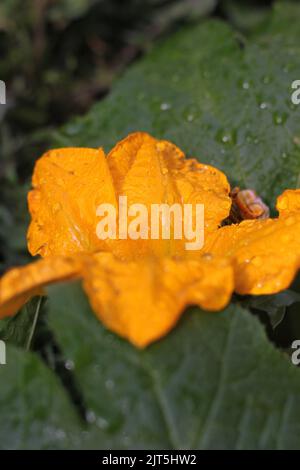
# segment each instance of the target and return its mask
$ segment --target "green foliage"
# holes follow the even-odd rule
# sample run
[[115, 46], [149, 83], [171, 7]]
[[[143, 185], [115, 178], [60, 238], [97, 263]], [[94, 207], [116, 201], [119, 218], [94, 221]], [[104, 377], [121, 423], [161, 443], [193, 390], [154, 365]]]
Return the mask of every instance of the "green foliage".
[[272, 327], [275, 328], [283, 319], [285, 315], [287, 307], [295, 304], [296, 303], [300, 303], [300, 294], [291, 290], [286, 290], [275, 295], [253, 296], [248, 297], [242, 303], [243, 306], [252, 309], [268, 313]]
[[222, 11], [227, 19], [238, 29], [245, 33], [251, 33], [259, 27], [264, 27], [264, 24], [268, 17], [269, 13], [269, 2], [260, 0], [247, 0], [243, 1], [237, 0], [224, 0], [222, 3]]
[[15, 317], [5, 319], [3, 324], [0, 323], [0, 339], [28, 350], [30, 349], [35, 330], [43, 299], [40, 297], [35, 297], [28, 302]]
[[1, 444], [3, 448], [97, 448], [218, 449], [222, 448], [251, 449], [299, 449], [300, 377], [296, 368], [289, 364], [286, 358], [269, 343], [258, 320], [238, 306], [230, 306], [222, 313], [208, 314], [197, 309], [188, 309], [177, 328], [164, 339], [141, 352], [108, 331], [95, 318], [78, 284], [50, 288], [49, 313], [50, 324], [72, 368], [72, 372], [80, 388], [86, 408], [87, 423], [80, 421], [53, 373], [32, 354], [9, 348], [7, 354], [7, 365], [0, 368], [1, 392]]
[[34, 449], [65, 448], [71, 445], [68, 437], [72, 432], [72, 442], [75, 438], [73, 431], [78, 425], [79, 420], [67, 398], [66, 393], [61, 387], [57, 378], [43, 364], [36, 356], [29, 352], [25, 353], [21, 350], [9, 345], [6, 352], [7, 358], [7, 365], [0, 365], [0, 381], [1, 385], [0, 404], [1, 413], [0, 444], [1, 449]]
[[126, 447], [153, 448], [204, 448], [295, 448], [299, 445], [300, 393], [300, 375], [282, 354], [274, 349], [268, 341], [260, 323], [246, 311], [237, 306], [228, 307], [223, 313], [208, 314], [197, 309], [191, 309], [186, 312], [179, 326], [164, 339], [143, 351], [139, 351], [104, 328], [94, 316], [79, 286], [59, 286], [50, 290], [49, 320], [59, 342], [64, 348], [66, 356], [73, 361], [75, 374], [87, 405], [94, 414], [95, 424], [102, 428], [98, 441], [100, 447], [113, 448]]
[[[196, 156], [200, 161], [212, 164], [225, 171], [231, 182], [245, 188], [254, 188], [274, 209], [276, 196], [285, 188], [295, 188], [300, 174], [299, 110], [291, 101], [291, 84], [300, 73], [300, 66], [297, 58], [300, 52], [299, 37], [299, 22], [293, 21], [299, 11], [299, 7], [278, 5], [264, 32], [246, 41], [242, 49], [237, 35], [225, 24], [219, 21], [208, 21], [199, 26], [181, 31], [152, 52], [146, 59], [130, 69], [116, 85], [113, 92], [105, 101], [94, 106], [85, 117], [74, 120], [55, 136], [55, 146], [104, 146], [107, 151], [122, 137], [133, 131], [140, 130], [147, 131], [158, 137], [166, 138], [174, 142], [190, 156]], [[278, 32], [277, 23], [282, 16], [293, 25]]]

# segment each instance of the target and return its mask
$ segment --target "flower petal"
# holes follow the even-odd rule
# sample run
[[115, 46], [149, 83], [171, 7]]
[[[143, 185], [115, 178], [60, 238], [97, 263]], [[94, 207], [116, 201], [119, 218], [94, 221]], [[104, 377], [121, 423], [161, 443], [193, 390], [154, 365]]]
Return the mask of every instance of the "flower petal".
[[32, 181], [34, 189], [29, 193], [28, 198], [29, 209], [32, 219], [28, 232], [28, 248], [32, 255], [40, 254], [42, 256], [65, 255], [69, 253], [84, 252], [89, 252], [105, 248], [105, 243], [97, 238], [96, 231], [97, 222], [96, 211], [99, 204], [106, 202], [116, 205], [115, 192], [105, 156], [102, 149], [75, 148], [67, 148], [49, 151], [40, 158], [36, 164]]
[[278, 197], [276, 207], [279, 212], [280, 216], [282, 215], [286, 215], [292, 212], [296, 212], [300, 213], [300, 189], [296, 190], [287, 190], [285, 191]]
[[0, 318], [13, 315], [33, 296], [43, 294], [43, 286], [54, 282], [70, 280], [79, 277], [82, 269], [82, 257], [55, 257], [37, 261], [26, 266], [12, 269], [5, 274], [0, 280]]
[[300, 212], [289, 213], [285, 211], [278, 219], [254, 220], [246, 220], [239, 224], [222, 227], [211, 237], [206, 246], [207, 251], [217, 256], [223, 255], [232, 260], [235, 272], [235, 290], [241, 294], [254, 294], [258, 295], [275, 293], [285, 289], [289, 286], [300, 267]]
[[92, 306], [96, 314], [107, 327], [129, 340], [138, 347], [143, 347], [166, 334], [175, 325], [186, 305], [195, 304], [208, 310], [218, 310], [223, 308], [229, 301], [233, 288], [233, 274], [231, 266], [224, 260], [212, 259], [204, 257], [197, 260], [177, 260], [169, 258], [158, 259], [150, 258], [138, 261], [122, 262], [109, 253], [99, 253], [91, 257], [84, 273], [84, 287], [89, 297]]
[[[186, 159], [182, 151], [172, 143], [162, 140], [158, 140], [145, 133], [140, 132], [130, 135], [113, 148], [107, 158], [117, 194], [127, 196], [129, 205], [136, 203], [143, 203], [150, 214], [152, 204], [160, 204], [164, 203], [171, 205], [175, 203], [184, 204], [193, 204], [194, 211], [197, 203], [205, 205], [205, 229], [209, 232], [215, 230], [224, 218], [228, 216], [231, 205], [229, 194], [230, 188], [225, 175], [220, 171], [210, 166], [201, 164], [193, 159]], [[160, 256], [167, 254], [172, 256], [182, 255], [185, 250], [184, 244], [185, 240], [175, 240], [171, 236], [171, 240], [140, 240], [138, 244], [134, 241], [134, 249], [130, 240], [128, 250], [136, 253], [140, 256], [150, 252]]]

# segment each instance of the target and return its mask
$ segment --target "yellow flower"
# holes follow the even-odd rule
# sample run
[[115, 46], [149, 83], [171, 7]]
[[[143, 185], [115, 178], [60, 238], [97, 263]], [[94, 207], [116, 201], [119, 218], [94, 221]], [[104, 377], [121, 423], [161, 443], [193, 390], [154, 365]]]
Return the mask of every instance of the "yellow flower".
[[[106, 326], [139, 347], [143, 347], [167, 333], [175, 324], [186, 306], [194, 304], [212, 312], [226, 307], [234, 290], [241, 294], [271, 294], [287, 288], [300, 266], [300, 191], [287, 190], [278, 199], [279, 218], [274, 219], [246, 220], [238, 224], [221, 226], [222, 221], [228, 217], [231, 208], [230, 187], [224, 174], [211, 166], [201, 164], [193, 159], [186, 159], [181, 150], [169, 142], [157, 140], [146, 133], [136, 133], [119, 142], [106, 158], [102, 149], [70, 148], [49, 151], [37, 161], [33, 176], [33, 187], [28, 196], [29, 208], [32, 219], [28, 232], [28, 247], [31, 255], [40, 255], [42, 259], [27, 266], [10, 270], [0, 281], [0, 318], [14, 314], [32, 296], [42, 293], [43, 286], [56, 282], [80, 278], [95, 313]], [[140, 203], [149, 209], [152, 204], [203, 204], [205, 209], [205, 244], [200, 251], [185, 250], [185, 239], [115, 239], [100, 240], [96, 233], [98, 218], [96, 214], [97, 208], [102, 203], [110, 204], [118, 210], [117, 200], [120, 195], [127, 196], [128, 204]]]

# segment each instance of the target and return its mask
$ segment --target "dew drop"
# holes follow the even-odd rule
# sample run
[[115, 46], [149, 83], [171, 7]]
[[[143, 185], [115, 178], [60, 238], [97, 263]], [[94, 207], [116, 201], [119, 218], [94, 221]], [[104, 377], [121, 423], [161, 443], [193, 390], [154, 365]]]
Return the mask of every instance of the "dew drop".
[[58, 429], [57, 431], [56, 429], [55, 435], [58, 440], [62, 440], [65, 439], [66, 435], [65, 431], [64, 431], [60, 429]]
[[101, 429], [106, 429], [108, 426], [108, 422], [105, 418], [101, 417], [98, 417], [96, 421], [96, 425]]
[[65, 364], [64, 365], [66, 369], [72, 371], [70, 370], [74, 370], [75, 365], [73, 361], [71, 360], [66, 360]]
[[242, 85], [242, 88], [246, 90], [250, 88], [250, 86], [249, 82], [245, 81], [244, 81]]
[[107, 389], [108, 390], [113, 390], [115, 385], [113, 380], [109, 379], [108, 378], [105, 382], [105, 386]]
[[293, 141], [295, 145], [300, 146], [300, 137], [298, 136], [294, 136]]
[[213, 256], [211, 253], [206, 253], [202, 255], [202, 257], [203, 259], [208, 261], [211, 260], [212, 260]]
[[129, 436], [125, 435], [122, 439], [122, 442], [125, 447], [127, 447], [131, 444], [131, 440]]
[[86, 417], [86, 421], [91, 424], [92, 422], [93, 424], [96, 420], [96, 416], [95, 413], [91, 410], [89, 410], [88, 412], [87, 410]]
[[267, 109], [268, 106], [266, 102], [262, 102], [262, 104], [261, 102], [259, 106], [261, 110], [266, 109]]
[[233, 131], [226, 129], [221, 129], [223, 130], [219, 130], [216, 135], [216, 140], [221, 143], [224, 144], [231, 144], [235, 143], [236, 140], [235, 131]]
[[285, 123], [287, 117], [286, 115], [282, 115], [278, 113], [274, 113], [273, 118], [274, 123], [277, 125], [281, 125]]
[[166, 111], [170, 109], [171, 107], [172, 106], [168, 103], [164, 102], [162, 104], [161, 102], [160, 108], [162, 111]]

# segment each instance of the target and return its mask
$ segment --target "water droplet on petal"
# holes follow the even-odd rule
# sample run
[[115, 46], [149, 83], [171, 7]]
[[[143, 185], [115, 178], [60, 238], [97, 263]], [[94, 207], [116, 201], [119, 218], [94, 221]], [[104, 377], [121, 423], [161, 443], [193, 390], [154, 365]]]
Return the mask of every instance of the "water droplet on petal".
[[208, 261], [212, 259], [213, 257], [214, 256], [210, 253], [204, 253], [202, 256], [203, 259]]

